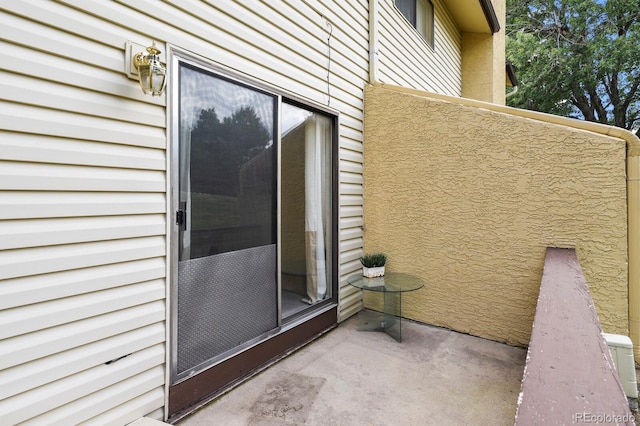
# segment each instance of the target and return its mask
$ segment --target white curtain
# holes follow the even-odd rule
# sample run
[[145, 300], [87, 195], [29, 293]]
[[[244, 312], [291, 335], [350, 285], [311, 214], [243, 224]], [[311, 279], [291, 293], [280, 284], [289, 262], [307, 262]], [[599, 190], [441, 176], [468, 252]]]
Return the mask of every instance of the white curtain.
[[307, 287], [308, 303], [314, 303], [324, 299], [327, 294], [327, 278], [326, 241], [330, 231], [327, 227], [330, 204], [330, 156], [331, 122], [329, 118], [315, 114], [307, 119], [305, 127], [305, 252], [307, 272]]

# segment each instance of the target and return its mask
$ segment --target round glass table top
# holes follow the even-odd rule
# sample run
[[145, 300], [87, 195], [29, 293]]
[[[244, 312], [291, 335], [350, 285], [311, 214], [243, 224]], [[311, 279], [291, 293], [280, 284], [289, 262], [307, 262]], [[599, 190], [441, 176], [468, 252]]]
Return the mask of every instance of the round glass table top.
[[364, 277], [361, 273], [352, 275], [347, 278], [347, 282], [353, 286], [365, 290], [383, 292], [404, 292], [417, 290], [423, 287], [424, 283], [420, 278], [410, 274], [394, 272], [387, 272], [384, 276], [380, 277], [370, 278]]

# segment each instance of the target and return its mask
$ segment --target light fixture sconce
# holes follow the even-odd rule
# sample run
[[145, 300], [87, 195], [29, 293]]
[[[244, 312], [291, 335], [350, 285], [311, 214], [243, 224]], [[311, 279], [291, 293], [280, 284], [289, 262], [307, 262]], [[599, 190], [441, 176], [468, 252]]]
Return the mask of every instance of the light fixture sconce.
[[140, 52], [134, 55], [132, 59], [132, 65], [137, 70], [139, 83], [142, 90], [145, 94], [150, 94], [153, 96], [159, 96], [163, 93], [166, 81], [166, 65], [160, 61], [160, 55], [161, 51], [157, 48], [154, 40], [153, 45], [146, 48], [146, 52]]

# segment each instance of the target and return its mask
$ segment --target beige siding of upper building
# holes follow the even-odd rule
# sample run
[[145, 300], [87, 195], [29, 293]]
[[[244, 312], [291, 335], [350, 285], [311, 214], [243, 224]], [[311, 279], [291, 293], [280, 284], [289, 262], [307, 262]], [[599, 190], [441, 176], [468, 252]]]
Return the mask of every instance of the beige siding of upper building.
[[377, 55], [379, 65], [378, 80], [383, 83], [407, 87], [454, 96], [460, 96], [462, 89], [462, 77], [461, 34], [446, 8], [440, 0], [432, 0], [434, 8], [434, 47], [430, 46], [394, 5], [394, 0], [379, 0], [379, 41]]
[[[628, 254], [626, 150], [625, 140], [571, 127], [509, 114], [509, 109], [491, 112], [489, 104], [464, 105], [453, 100], [432, 98], [428, 94], [369, 86], [366, 90], [365, 131], [368, 139], [365, 160], [365, 216], [366, 220], [365, 247], [367, 251], [386, 251], [390, 258], [389, 270], [410, 272], [425, 279], [425, 288], [403, 296], [403, 315], [416, 320], [495, 340], [521, 345], [528, 344], [542, 273], [545, 251], [548, 246], [576, 248], [604, 332], [628, 335]], [[380, 301], [366, 299], [370, 306], [380, 308]]]

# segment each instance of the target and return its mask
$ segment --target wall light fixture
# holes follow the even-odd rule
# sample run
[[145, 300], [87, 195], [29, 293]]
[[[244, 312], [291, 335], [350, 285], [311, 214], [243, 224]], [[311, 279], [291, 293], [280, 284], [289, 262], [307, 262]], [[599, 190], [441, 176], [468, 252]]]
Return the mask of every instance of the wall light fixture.
[[146, 48], [146, 52], [138, 52], [133, 58], [133, 65], [138, 72], [138, 80], [141, 88], [144, 93], [154, 96], [159, 96], [163, 93], [166, 81], [166, 65], [161, 62], [159, 56], [161, 52], [156, 46], [155, 40], [152, 45]]

